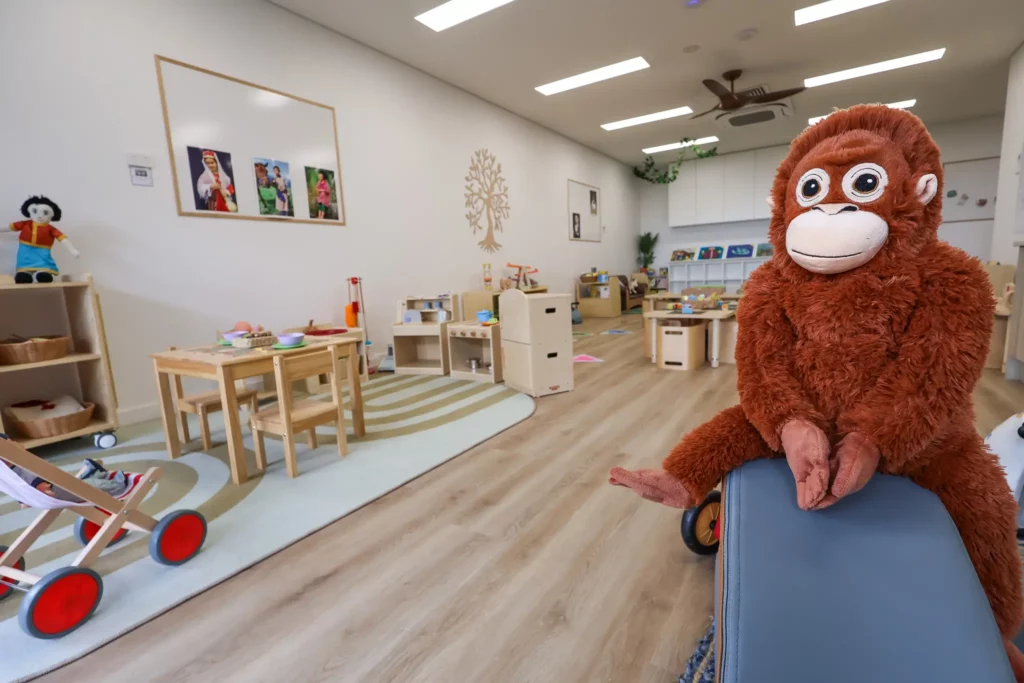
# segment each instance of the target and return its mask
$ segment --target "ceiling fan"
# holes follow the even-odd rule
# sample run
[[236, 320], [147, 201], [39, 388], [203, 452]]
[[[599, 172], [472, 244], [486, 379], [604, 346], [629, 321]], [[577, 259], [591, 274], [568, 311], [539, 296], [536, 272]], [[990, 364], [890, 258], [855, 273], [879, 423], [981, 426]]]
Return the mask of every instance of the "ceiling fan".
[[760, 87], [738, 92], [735, 91], [735, 81], [739, 79], [743, 72], [737, 69], [724, 72], [721, 76], [730, 83], [728, 88], [714, 79], [706, 79], [702, 81], [709, 90], [719, 98], [719, 103], [711, 109], [690, 117], [692, 119], [698, 118], [716, 111], [733, 111], [752, 104], [767, 104], [790, 97], [804, 91], [806, 87], [801, 87], [769, 92]]

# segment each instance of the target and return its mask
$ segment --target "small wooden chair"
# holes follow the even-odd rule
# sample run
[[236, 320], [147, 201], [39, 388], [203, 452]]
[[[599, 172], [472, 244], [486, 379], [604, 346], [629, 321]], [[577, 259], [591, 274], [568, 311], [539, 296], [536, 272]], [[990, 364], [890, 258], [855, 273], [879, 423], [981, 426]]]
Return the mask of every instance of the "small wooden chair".
[[[220, 392], [216, 390], [184, 396], [181, 377], [176, 375], [173, 382], [173, 391], [179, 416], [183, 442], [187, 443], [191, 440], [187, 420], [187, 414], [191, 413], [197, 416], [199, 421], [203, 448], [206, 452], [212, 449], [212, 443], [208, 418], [210, 413], [222, 411], [223, 407]], [[257, 394], [257, 390], [249, 388], [235, 389], [239, 405], [246, 403], [252, 415], [259, 410]], [[173, 351], [177, 348], [171, 346], [168, 350]]]
[[[257, 468], [261, 471], [266, 470], [264, 432], [282, 436], [288, 477], [298, 477], [295, 449], [295, 434], [307, 431], [307, 445], [314, 450], [317, 446], [315, 426], [336, 422], [339, 457], [347, 454], [347, 443], [342, 390], [340, 378], [344, 367], [339, 358], [338, 345], [329, 345], [325, 350], [308, 353], [279, 355], [274, 357], [275, 378], [278, 400], [275, 404], [252, 415], [251, 420]], [[307, 399], [293, 400], [292, 383], [326, 373], [330, 374], [333, 400], [329, 402]]]

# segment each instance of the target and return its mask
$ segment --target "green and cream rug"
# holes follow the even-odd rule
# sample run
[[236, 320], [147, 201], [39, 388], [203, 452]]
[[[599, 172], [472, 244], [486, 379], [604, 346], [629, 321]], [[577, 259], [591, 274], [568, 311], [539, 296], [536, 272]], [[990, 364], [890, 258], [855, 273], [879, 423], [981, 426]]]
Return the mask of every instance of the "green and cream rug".
[[[222, 425], [217, 415], [212, 422], [215, 446], [210, 453], [193, 450], [174, 462], [168, 459], [161, 427], [156, 421], [135, 425], [119, 431], [120, 445], [99, 454], [82, 440], [41, 452], [50, 461], [73, 472], [84, 457], [101, 457], [107, 466], [138, 472], [156, 464], [164, 468], [164, 477], [141, 508], [158, 518], [175, 509], [188, 508], [202, 512], [210, 524], [205, 549], [190, 563], [173, 569], [156, 564], [148, 556], [148, 534], [130, 534], [122, 543], [107, 550], [94, 568], [104, 576], [104, 597], [91, 622], [61, 640], [40, 641], [23, 634], [17, 623], [20, 592], [0, 602], [0, 682], [28, 680], [80, 657], [163, 612], [389, 492], [532, 415], [534, 400], [505, 387], [453, 380], [446, 377], [384, 376], [364, 385], [367, 432], [364, 438], [354, 438], [349, 427], [349, 455], [338, 458], [333, 428], [318, 428], [319, 448], [311, 452], [298, 440], [299, 478], [290, 480], [286, 475], [280, 441], [267, 437], [269, 469], [241, 486], [231, 484]], [[39, 575], [68, 564], [80, 548], [72, 536], [73, 517], [67, 512], [27, 555], [28, 570]], [[0, 545], [8, 545], [36, 514], [0, 495]], [[251, 434], [244, 429], [250, 471], [254, 471]]]

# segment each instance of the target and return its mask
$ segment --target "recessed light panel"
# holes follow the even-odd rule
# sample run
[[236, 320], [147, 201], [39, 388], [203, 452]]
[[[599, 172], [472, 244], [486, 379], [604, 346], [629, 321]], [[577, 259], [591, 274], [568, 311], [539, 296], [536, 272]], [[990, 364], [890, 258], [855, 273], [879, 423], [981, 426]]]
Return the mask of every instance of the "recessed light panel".
[[632, 59], [603, 67], [537, 87], [536, 90], [547, 96], [606, 80], [644, 69], [650, 66], [641, 56]]

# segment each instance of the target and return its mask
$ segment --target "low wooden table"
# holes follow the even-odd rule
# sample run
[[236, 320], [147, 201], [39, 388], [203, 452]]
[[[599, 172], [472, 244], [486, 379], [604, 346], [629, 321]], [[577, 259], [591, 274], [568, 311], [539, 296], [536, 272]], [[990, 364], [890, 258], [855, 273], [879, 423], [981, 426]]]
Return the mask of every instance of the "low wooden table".
[[712, 368], [718, 367], [721, 341], [721, 321], [735, 317], [736, 312], [731, 310], [723, 310], [717, 309], [701, 311], [693, 313], [680, 313], [664, 310], [656, 310], [643, 313], [645, 321], [651, 320], [653, 333], [649, 338], [651, 362], [656, 362], [656, 349], [657, 327], [663, 321], [688, 319], [711, 320], [709, 358]]
[[357, 340], [350, 338], [327, 337], [318, 339], [307, 337], [307, 345], [300, 348], [279, 350], [268, 347], [256, 349], [240, 349], [229, 346], [211, 345], [152, 354], [160, 399], [161, 413], [169, 454], [172, 459], [180, 457], [181, 449], [178, 433], [176, 413], [171, 390], [171, 377], [175, 375], [218, 381], [221, 396], [232, 478], [234, 484], [241, 484], [249, 477], [245, 460], [235, 381], [274, 373], [273, 358], [278, 355], [306, 353], [333, 344], [339, 346], [342, 356], [347, 352], [348, 379], [354, 430], [356, 437], [365, 436], [365, 422], [360, 380]]

